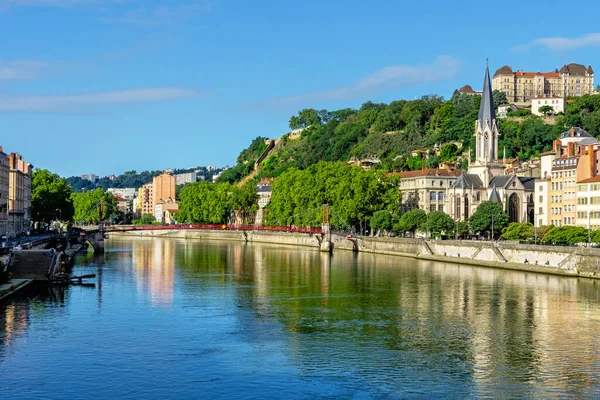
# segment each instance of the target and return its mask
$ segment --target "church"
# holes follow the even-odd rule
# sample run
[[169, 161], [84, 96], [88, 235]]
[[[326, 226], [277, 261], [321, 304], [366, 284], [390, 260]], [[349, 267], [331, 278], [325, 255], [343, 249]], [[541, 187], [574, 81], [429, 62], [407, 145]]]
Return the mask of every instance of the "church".
[[487, 65], [485, 75], [480, 108], [476, 123], [475, 144], [475, 160], [469, 163], [468, 172], [461, 174], [447, 190], [447, 213], [457, 220], [468, 220], [482, 202], [489, 200], [499, 203], [504, 211], [508, 213], [510, 222], [534, 222], [534, 204], [535, 178], [512, 175], [505, 175], [505, 167], [498, 159], [498, 144], [499, 132], [496, 118], [489, 72], [489, 68]]

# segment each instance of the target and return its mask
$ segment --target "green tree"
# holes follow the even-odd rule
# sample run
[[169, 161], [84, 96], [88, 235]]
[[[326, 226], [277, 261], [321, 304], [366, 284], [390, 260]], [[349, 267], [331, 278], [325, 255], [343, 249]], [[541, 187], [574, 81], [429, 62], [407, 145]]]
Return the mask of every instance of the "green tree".
[[427, 221], [427, 214], [422, 209], [417, 209], [404, 213], [393, 228], [396, 231], [400, 233], [409, 232], [413, 233], [418, 230], [422, 231], [425, 229]]
[[467, 221], [457, 221], [459, 222], [455, 222], [455, 232], [458, 236], [459, 237], [463, 237], [467, 235], [468, 234], [470, 229], [469, 224]]
[[588, 240], [588, 231], [585, 227], [565, 226], [560, 227], [554, 227], [550, 228], [542, 238], [542, 242], [548, 244], [569, 244], [586, 243]]
[[33, 221], [44, 222], [48, 222], [59, 217], [64, 221], [71, 221], [74, 214], [74, 209], [71, 197], [71, 187], [67, 184], [65, 179], [45, 169], [34, 169], [32, 177], [31, 212]]
[[549, 115], [553, 113], [554, 111], [553, 107], [548, 105], [546, 105], [539, 107], [538, 110], [541, 113], [545, 115]]
[[440, 160], [443, 161], [453, 161], [455, 160], [458, 153], [458, 148], [456, 144], [450, 143], [451, 144], [444, 145], [440, 150]]
[[508, 100], [506, 95], [507, 94], [502, 91], [498, 90], [493, 90], [492, 94], [493, 98], [494, 107], [498, 107], [500, 105], [509, 103], [508, 102]]
[[426, 226], [427, 230], [432, 234], [439, 234], [444, 233], [449, 234], [453, 232], [455, 227], [455, 223], [453, 219], [447, 214], [442, 211], [432, 211], [427, 215]]
[[508, 224], [508, 215], [504, 212], [498, 203], [491, 201], [485, 201], [480, 204], [473, 215], [469, 218], [470, 225], [473, 232], [491, 232], [492, 228], [492, 222], [493, 220], [494, 237], [498, 235]]
[[513, 222], [507, 228], [502, 229], [502, 233], [501, 238], [505, 240], [510, 240], [529, 241], [534, 239], [534, 229], [533, 224], [529, 223], [521, 223]]
[[155, 222], [155, 217], [151, 214], [143, 214], [139, 220], [132, 221], [136, 225], [149, 225]]
[[372, 231], [374, 232], [382, 230], [389, 231], [392, 227], [392, 215], [389, 211], [385, 210], [379, 210], [374, 213], [371, 219], [370, 223]]
[[[99, 188], [94, 190], [80, 193], [73, 193], [71, 196], [75, 211], [73, 219], [77, 222], [88, 223], [97, 223], [101, 220], [110, 220], [117, 212], [117, 202], [113, 195]], [[100, 215], [100, 204], [102, 201], [102, 219]]]

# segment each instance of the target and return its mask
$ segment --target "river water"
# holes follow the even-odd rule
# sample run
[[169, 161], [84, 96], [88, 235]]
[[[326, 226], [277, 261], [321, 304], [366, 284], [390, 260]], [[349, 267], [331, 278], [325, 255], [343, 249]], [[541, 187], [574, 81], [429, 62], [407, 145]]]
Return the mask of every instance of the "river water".
[[76, 274], [97, 273], [96, 287], [75, 286], [66, 288], [33, 287], [0, 305], [0, 399], [105, 399], [354, 398], [499, 398], [600, 397], [600, 285], [597, 281], [422, 261], [390, 256], [336, 252], [331, 256], [308, 248], [221, 242], [141, 238], [110, 238], [104, 256], [82, 255], [74, 268]]

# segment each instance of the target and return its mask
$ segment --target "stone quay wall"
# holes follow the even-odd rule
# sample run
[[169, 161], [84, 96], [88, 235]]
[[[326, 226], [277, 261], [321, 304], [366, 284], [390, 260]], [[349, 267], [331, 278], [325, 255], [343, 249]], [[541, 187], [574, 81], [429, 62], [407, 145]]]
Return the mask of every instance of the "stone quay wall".
[[296, 233], [254, 231], [183, 230], [158, 230], [150, 231], [112, 232], [110, 236], [140, 236], [163, 237], [199, 240], [222, 240], [302, 246], [321, 248], [323, 241], [331, 241], [332, 251], [343, 250], [394, 255], [444, 262], [527, 271], [560, 275], [600, 278], [600, 249], [592, 248], [528, 245], [506, 242], [497, 242], [411, 239], [399, 238], [349, 237], [338, 235], [328, 235]]

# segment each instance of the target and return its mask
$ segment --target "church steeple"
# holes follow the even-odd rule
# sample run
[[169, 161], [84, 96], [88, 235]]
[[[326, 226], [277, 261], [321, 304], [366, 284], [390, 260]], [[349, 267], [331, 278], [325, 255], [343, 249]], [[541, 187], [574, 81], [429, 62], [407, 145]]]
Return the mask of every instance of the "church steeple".
[[492, 121], [495, 120], [495, 113], [492, 90], [489, 73], [489, 67], [486, 59], [486, 69], [483, 87], [482, 93], [482, 97], [480, 107], [478, 120], [483, 127], [486, 121], [491, 125]]
[[476, 123], [476, 162], [485, 165], [492, 163], [498, 162], [498, 137], [499, 133], [496, 119], [493, 98], [491, 83], [489, 73], [489, 67], [486, 61], [486, 68], [479, 113]]

